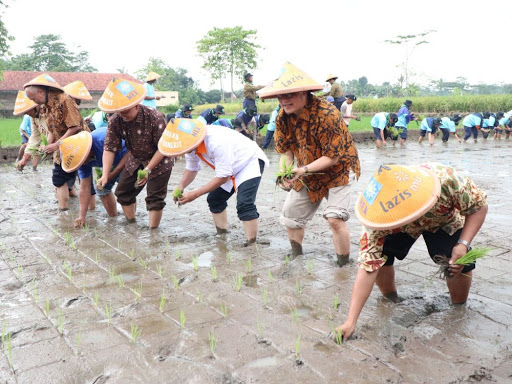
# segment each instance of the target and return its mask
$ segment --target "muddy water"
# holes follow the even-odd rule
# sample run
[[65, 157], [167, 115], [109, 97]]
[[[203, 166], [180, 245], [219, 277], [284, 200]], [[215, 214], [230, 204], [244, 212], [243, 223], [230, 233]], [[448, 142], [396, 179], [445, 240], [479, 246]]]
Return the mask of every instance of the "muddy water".
[[[88, 214], [88, 230], [73, 230], [73, 220], [78, 214], [77, 199], [72, 199], [69, 214], [58, 214], [49, 165], [43, 165], [38, 172], [20, 174], [5, 166], [0, 171], [0, 323], [4, 340], [0, 362], [0, 383], [123, 383], [134, 382], [171, 383], [349, 383], [409, 383], [510, 382], [512, 369], [512, 284], [505, 264], [512, 262], [510, 231], [512, 209], [510, 205], [512, 142], [494, 142], [460, 145], [452, 141], [447, 146], [437, 141], [433, 148], [411, 142], [406, 149], [389, 147], [380, 151], [365, 143], [358, 146], [364, 174], [352, 189], [353, 200], [381, 163], [445, 162], [463, 171], [488, 193], [490, 208], [488, 218], [474, 244], [492, 246], [491, 256], [479, 261], [467, 306], [451, 306], [445, 282], [435, 277], [438, 269], [431, 262], [422, 239], [417, 242], [406, 260], [397, 264], [397, 282], [402, 301], [396, 305], [386, 300], [375, 289], [361, 315], [354, 337], [339, 347], [326, 334], [345, 319], [357, 263], [341, 268], [336, 267], [329, 229], [319, 212], [308, 227], [304, 243], [305, 257], [287, 261], [289, 246], [284, 229], [276, 221], [286, 194], [275, 189], [273, 175], [279, 158], [271, 153], [271, 169], [265, 171], [257, 203], [260, 214], [260, 245], [244, 248], [243, 228], [236, 218], [233, 199], [228, 210], [230, 225], [228, 235], [217, 236], [204, 197], [179, 209], [169, 198], [160, 230], [149, 231], [143, 191], [138, 200], [137, 224], [127, 225], [123, 217], [108, 218], [99, 201], [95, 212]], [[355, 218], [350, 219], [352, 259], [356, 257], [360, 226]], [[179, 182], [184, 164], [178, 161], [169, 184], [169, 191]], [[194, 185], [207, 182], [213, 173], [206, 169], [200, 173]]]

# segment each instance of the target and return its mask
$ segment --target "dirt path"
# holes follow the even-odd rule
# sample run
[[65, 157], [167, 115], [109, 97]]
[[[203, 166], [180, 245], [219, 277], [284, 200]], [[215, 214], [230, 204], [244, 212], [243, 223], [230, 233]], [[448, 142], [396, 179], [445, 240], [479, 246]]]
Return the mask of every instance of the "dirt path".
[[[230, 232], [224, 239], [216, 236], [205, 198], [178, 209], [169, 198], [160, 230], [149, 232], [142, 193], [136, 225], [126, 225], [123, 217], [108, 219], [100, 203], [95, 213], [88, 215], [88, 230], [73, 230], [73, 218], [78, 214], [77, 200], [72, 201], [70, 214], [59, 214], [51, 185], [51, 168], [45, 163], [38, 172], [17, 173], [4, 166], [0, 179], [0, 318], [3, 346], [0, 358], [0, 382], [15, 383], [349, 383], [415, 383], [512, 382], [512, 284], [507, 266], [512, 260], [510, 233], [512, 209], [510, 205], [512, 143], [484, 143], [460, 145], [453, 141], [444, 147], [439, 141], [433, 149], [410, 142], [408, 149], [390, 148], [379, 151], [366, 144], [359, 146], [364, 175], [352, 190], [354, 200], [375, 169], [383, 162], [443, 161], [466, 171], [488, 193], [490, 208], [487, 221], [474, 243], [493, 247], [492, 254], [478, 263], [468, 305], [456, 308], [450, 305], [445, 282], [434, 277], [437, 269], [429, 258], [423, 241], [419, 240], [406, 260], [397, 264], [397, 284], [404, 301], [395, 305], [383, 299], [375, 288], [360, 318], [354, 339], [338, 347], [326, 334], [345, 319], [356, 270], [355, 262], [344, 268], [335, 267], [329, 229], [319, 212], [308, 227], [304, 245], [306, 256], [289, 262], [286, 257], [289, 247], [284, 228], [277, 223], [285, 192], [275, 190], [273, 179], [278, 157], [271, 153], [272, 164], [263, 177], [257, 204], [261, 216], [260, 235], [264, 243], [252, 248], [242, 248], [243, 232], [232, 201], [229, 208]], [[350, 220], [352, 261], [356, 258], [360, 226], [354, 216]], [[180, 179], [184, 164], [181, 160], [174, 169], [169, 186], [171, 191]], [[194, 185], [206, 182], [213, 174], [204, 168]]]

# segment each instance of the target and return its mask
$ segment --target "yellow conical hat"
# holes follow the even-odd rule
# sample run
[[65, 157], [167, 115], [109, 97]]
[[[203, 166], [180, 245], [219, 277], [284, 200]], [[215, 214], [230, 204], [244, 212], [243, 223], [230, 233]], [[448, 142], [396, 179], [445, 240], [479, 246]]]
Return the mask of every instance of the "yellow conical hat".
[[397, 228], [412, 222], [422, 216], [432, 208], [440, 196], [440, 185], [439, 180], [430, 169], [422, 166], [383, 165], [374, 174], [366, 188], [358, 198], [355, 209], [356, 215], [362, 224], [371, 229], [382, 230]]
[[201, 121], [196, 119], [178, 118], [168, 124], [161, 137], [158, 143], [158, 149], [164, 156], [177, 156], [185, 154], [198, 147], [204, 139], [206, 132], [206, 125]]
[[146, 91], [143, 85], [119, 78], [113, 78], [111, 82], [108, 85], [98, 103], [100, 109], [105, 112], [110, 113], [123, 111], [136, 105], [143, 101], [146, 94]]
[[157, 72], [150, 71], [147, 76], [146, 81], [146, 82], [159, 79], [162, 76], [156, 73]]
[[15, 104], [13, 115], [18, 116], [23, 114], [36, 107], [37, 105], [36, 103], [29, 99], [26, 95], [25, 91], [18, 91], [18, 94], [16, 99]]
[[64, 91], [70, 96], [75, 99], [84, 100], [92, 100], [92, 97], [83, 82], [82, 82], [78, 80], [69, 84], [64, 87]]
[[92, 145], [92, 136], [90, 132], [82, 131], [79, 133], [58, 141], [59, 144], [60, 156], [62, 160], [61, 163], [62, 169], [66, 172], [70, 173], [78, 169], [86, 160], [90, 152]]
[[40, 75], [33, 79], [29, 82], [24, 85], [24, 89], [28, 87], [28, 86], [35, 85], [51, 87], [58, 89], [62, 91], [65, 90], [48, 74], [45, 73]]
[[324, 86], [315, 81], [307, 74], [290, 63], [286, 62], [281, 69], [279, 77], [257, 92], [258, 96], [262, 99], [276, 97], [276, 95], [304, 91], [315, 91], [322, 90]]
[[325, 81], [327, 82], [327, 81], [331, 79], [335, 79], [335, 80], [339, 77], [335, 75], [331, 73], [332, 74], [329, 74]]

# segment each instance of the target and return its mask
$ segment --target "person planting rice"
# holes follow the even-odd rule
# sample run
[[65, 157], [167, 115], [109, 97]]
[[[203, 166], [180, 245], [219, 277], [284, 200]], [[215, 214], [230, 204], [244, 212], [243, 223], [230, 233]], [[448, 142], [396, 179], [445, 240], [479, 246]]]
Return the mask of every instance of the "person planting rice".
[[441, 118], [434, 118], [430, 117], [422, 120], [420, 128], [420, 136], [417, 143], [421, 143], [428, 133], [428, 138], [430, 146], [434, 145], [435, 135], [442, 122]]
[[288, 192], [279, 221], [286, 227], [294, 257], [303, 254], [302, 246], [306, 224], [314, 215], [323, 199], [327, 198], [327, 206], [323, 213], [331, 228], [338, 265], [342, 266], [349, 261], [350, 242], [349, 231], [346, 222], [349, 218], [350, 190], [351, 169], [355, 172], [357, 179], [360, 174], [360, 165], [357, 150], [339, 112], [334, 105], [322, 98], [312, 95], [311, 91], [321, 90], [323, 86], [316, 82], [308, 75], [290, 63], [285, 63], [279, 78], [257, 92], [261, 98], [278, 98], [281, 109], [276, 119], [275, 140], [276, 150], [285, 159], [284, 163], [280, 161], [281, 168], [288, 167], [296, 162], [292, 179], [284, 179], [280, 186], [284, 189], [292, 189]]
[[[107, 87], [103, 95], [98, 102], [99, 108], [108, 113], [114, 113], [109, 120], [105, 139], [103, 157], [103, 173], [97, 183], [104, 186], [113, 180], [110, 176], [111, 169], [114, 164], [116, 154], [122, 147], [123, 139], [128, 151], [125, 166], [118, 183], [115, 194], [129, 223], [135, 223], [136, 207], [136, 198], [147, 183], [146, 208], [149, 212], [149, 227], [153, 229], [159, 227], [167, 194], [167, 186], [174, 163], [173, 159], [163, 158], [158, 151], [158, 142], [165, 128], [165, 118], [163, 114], [155, 109], [140, 104], [146, 93], [142, 85], [126, 80], [114, 78]], [[137, 181], [138, 170], [145, 170], [147, 173], [145, 177]]]
[[193, 118], [192, 113], [193, 109], [192, 105], [188, 104], [186, 104], [176, 111], [174, 118], [187, 118], [191, 119]]
[[[381, 112], [374, 115], [370, 123], [373, 129], [377, 148], [381, 148], [383, 145], [386, 146], [386, 139], [388, 138], [389, 134], [388, 130], [393, 127], [397, 121], [397, 115], [394, 113]], [[393, 139], [393, 146], [398, 138], [398, 134], [391, 138]]]
[[94, 195], [98, 194], [103, 205], [108, 215], [112, 217], [118, 215], [116, 201], [112, 191], [114, 185], [118, 179], [126, 161], [127, 150], [123, 142], [120, 150], [115, 153], [112, 171], [109, 174], [108, 182], [104, 185], [98, 184], [93, 181], [93, 167], [101, 173], [97, 179], [101, 179], [102, 173], [101, 169], [103, 166], [102, 162], [104, 150], [104, 144], [107, 128], [103, 127], [90, 133], [84, 132], [74, 135], [60, 141], [60, 147], [63, 169], [67, 172], [77, 171], [80, 182], [79, 198], [80, 216], [75, 220], [74, 224], [76, 228], [80, 228], [84, 226], [86, 221], [86, 214]]
[[463, 139], [464, 143], [473, 135], [474, 141], [476, 144], [478, 136], [478, 132], [484, 123], [484, 119], [488, 119], [490, 116], [489, 112], [482, 113], [474, 113], [469, 115], [464, 118], [463, 123], [465, 134]]
[[352, 112], [353, 102], [357, 100], [356, 96], [352, 94], [348, 94], [345, 100], [341, 106], [340, 109], [343, 119], [348, 130], [350, 122], [351, 119], [355, 119], [356, 121], [360, 121], [360, 118], [352, 114]]
[[68, 202], [70, 194], [74, 195], [74, 181], [76, 177], [76, 172], [68, 173], [61, 168], [61, 161], [58, 149], [58, 141], [79, 132], [83, 130], [90, 131], [80, 113], [76, 103], [50, 75], [46, 74], [42, 74], [24, 85], [26, 96], [37, 104], [44, 106], [46, 124], [49, 132], [48, 139], [48, 144], [43, 148], [44, 152], [48, 154], [53, 153], [53, 157], [54, 167], [52, 173], [52, 181], [57, 190], [57, 198], [60, 211], [68, 211]]
[[419, 118], [415, 117], [413, 112], [409, 112], [413, 104], [411, 100], [406, 100], [402, 106], [399, 109], [397, 113], [398, 120], [394, 126], [401, 130], [400, 135], [400, 144], [401, 146], [405, 145], [408, 135], [407, 129], [408, 125], [411, 121], [417, 121]]
[[337, 328], [337, 333], [342, 332], [344, 338], [348, 338], [354, 331], [359, 316], [376, 282], [383, 295], [393, 301], [398, 302], [398, 296], [395, 284], [395, 271], [393, 266], [395, 259], [402, 260], [407, 256], [411, 247], [420, 236], [424, 238], [430, 257], [437, 263], [447, 267], [449, 276], [446, 280], [452, 303], [461, 305], [467, 301], [472, 279], [472, 271], [475, 267], [474, 263], [463, 265], [457, 263], [471, 248], [471, 243], [483, 224], [488, 210], [486, 194], [474, 184], [470, 178], [460, 176], [456, 170], [451, 167], [437, 163], [429, 163], [415, 166], [383, 165], [374, 174], [367, 186], [359, 197], [355, 208], [356, 214], [363, 227], [360, 243], [360, 250], [357, 273], [353, 288], [347, 320]]
[[[256, 197], [264, 167], [269, 164], [266, 156], [256, 143], [245, 137], [234, 130], [223, 126], [205, 125], [201, 120], [177, 119], [168, 124], [158, 144], [159, 151], [164, 155], [173, 157], [185, 154], [186, 162], [185, 170], [181, 180], [173, 195], [181, 205], [189, 203], [201, 196], [207, 194], [207, 200], [218, 234], [226, 233], [228, 228], [227, 215], [227, 201], [236, 191], [237, 195], [237, 214], [243, 225], [246, 238], [245, 246], [256, 242], [257, 235], [259, 214], [255, 204]], [[214, 169], [215, 177], [208, 183], [194, 190], [188, 192], [184, 191], [194, 180], [201, 167], [202, 162]]]
[[[34, 120], [39, 120], [38, 107], [36, 103], [35, 103], [27, 97], [24, 91], [19, 91], [15, 103], [15, 107], [13, 113], [14, 116], [19, 116], [23, 115], [23, 119], [19, 129], [21, 134], [22, 142], [18, 155], [16, 163], [16, 167], [20, 170], [22, 170], [28, 161], [32, 156], [32, 169], [36, 172], [40, 153], [38, 148], [41, 141], [41, 133]], [[25, 158], [25, 151], [27, 151], [26, 160], [22, 160]], [[30, 141], [30, 139], [34, 134], [34, 139]]]
[[453, 114], [452, 117], [445, 117], [441, 118], [442, 122], [439, 128], [442, 133], [442, 140], [445, 144], [448, 140], [451, 134], [454, 135], [458, 142], [461, 143], [462, 141], [458, 135], [456, 131], [456, 127], [462, 118], [460, 114]]
[[198, 118], [200, 120], [206, 125], [210, 125], [214, 122], [219, 119], [220, 115], [225, 114], [223, 105], [218, 105], [213, 109], [209, 108], [202, 112]]
[[506, 137], [507, 140], [510, 133], [509, 129], [510, 130], [509, 126], [512, 122], [512, 114], [500, 112], [498, 112], [497, 116], [498, 114], [502, 117], [498, 119], [498, 123], [495, 128], [495, 133], [494, 138], [498, 140], [501, 140], [502, 135], [505, 131]]

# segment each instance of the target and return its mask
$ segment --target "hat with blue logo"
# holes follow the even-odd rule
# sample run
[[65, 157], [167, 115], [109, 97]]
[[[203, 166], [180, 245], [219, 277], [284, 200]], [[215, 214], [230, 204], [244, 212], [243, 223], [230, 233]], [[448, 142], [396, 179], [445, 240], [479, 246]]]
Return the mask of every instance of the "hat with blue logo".
[[143, 85], [127, 80], [119, 78], [113, 78], [111, 82], [108, 85], [98, 103], [98, 107], [103, 111], [107, 113], [121, 112], [122, 111], [130, 108], [142, 102], [146, 95], [146, 90]]
[[64, 90], [56, 81], [53, 77], [46, 73], [43, 73], [24, 85], [24, 89], [25, 89], [30, 86], [34, 85], [39, 86], [51, 87], [59, 90], [62, 91]]
[[441, 189], [439, 180], [430, 168], [423, 166], [382, 165], [373, 175], [368, 184], [357, 200], [355, 210], [356, 215], [363, 225], [373, 230], [387, 230], [397, 228], [410, 223], [419, 218], [429, 211], [439, 199]]
[[203, 141], [206, 134], [206, 125], [201, 121], [196, 119], [178, 118], [169, 122], [158, 143], [158, 150], [164, 155], [169, 157], [174, 156], [179, 156], [187, 153], [197, 148]]

